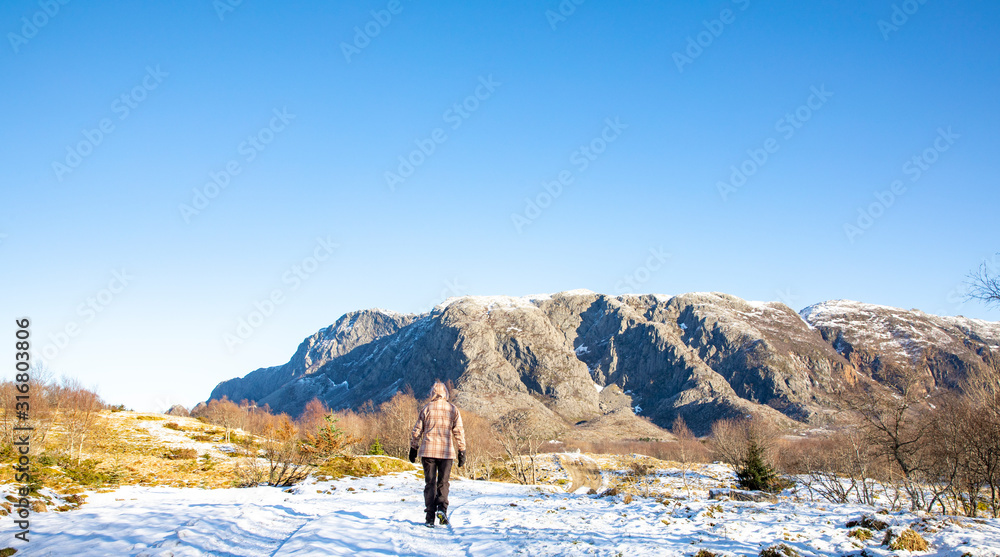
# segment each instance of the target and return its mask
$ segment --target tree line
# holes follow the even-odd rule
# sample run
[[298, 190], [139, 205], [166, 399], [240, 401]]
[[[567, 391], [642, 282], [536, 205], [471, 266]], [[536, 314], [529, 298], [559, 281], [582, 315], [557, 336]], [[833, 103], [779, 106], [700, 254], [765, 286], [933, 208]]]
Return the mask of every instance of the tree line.
[[[697, 439], [679, 417], [670, 428], [675, 438], [668, 442], [644, 441], [550, 442], [559, 435], [552, 425], [526, 409], [514, 409], [490, 420], [466, 408], [461, 411], [468, 441], [467, 465], [461, 472], [471, 478], [533, 484], [539, 481], [539, 455], [570, 450], [623, 454], [640, 453], [670, 461], [681, 470], [685, 486], [693, 464], [722, 461], [732, 465], [742, 488], [777, 491], [796, 485], [806, 495], [840, 503], [849, 502], [973, 516], [985, 514], [1000, 518], [1000, 378], [984, 373], [969, 377], [958, 392], [933, 393], [919, 376], [897, 377], [895, 390], [864, 383], [844, 393], [843, 404], [852, 418], [845, 428], [796, 440], [761, 418], [716, 421], [708, 437]], [[292, 485], [331, 461], [365, 455], [383, 455], [404, 459], [408, 453], [410, 433], [422, 402], [408, 389], [377, 405], [369, 402], [356, 410], [332, 410], [316, 399], [296, 418], [247, 401], [213, 400], [195, 407], [190, 415], [221, 428], [224, 441], [238, 450], [237, 485]], [[30, 419], [35, 455], [50, 445], [68, 461], [80, 464], [105, 435], [100, 413], [124, 409], [107, 405], [96, 392], [71, 379], [54, 380], [44, 373], [33, 375]], [[14, 459], [17, 389], [12, 381], [0, 382], [0, 459]], [[170, 413], [187, 415], [187, 410], [176, 406]]]

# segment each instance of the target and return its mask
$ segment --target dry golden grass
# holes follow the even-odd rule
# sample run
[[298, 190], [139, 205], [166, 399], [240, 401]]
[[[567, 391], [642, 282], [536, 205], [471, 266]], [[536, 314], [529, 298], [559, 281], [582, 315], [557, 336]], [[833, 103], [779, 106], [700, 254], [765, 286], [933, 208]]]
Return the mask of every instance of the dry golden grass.
[[[43, 485], [63, 493], [79, 492], [86, 488], [107, 487], [117, 485], [157, 485], [212, 488], [232, 487], [236, 460], [219, 448], [224, 446], [222, 429], [193, 419], [144, 413], [104, 411], [101, 415], [79, 459], [81, 469], [76, 470], [77, 455], [57, 456], [62, 448], [61, 432], [55, 428], [46, 439], [45, 445], [34, 458]], [[14, 470], [9, 466], [0, 466], [0, 483], [14, 483]], [[94, 481], [86, 481], [92, 475]]]
[[[232, 430], [230, 442], [226, 443], [224, 429], [189, 417], [166, 416], [146, 413], [103, 411], [80, 456], [67, 454], [62, 449], [61, 431], [54, 429], [34, 459], [42, 485], [64, 494], [78, 493], [88, 489], [106, 489], [122, 485], [149, 485], [179, 487], [232, 488], [237, 478], [236, 466], [239, 461], [236, 441], [249, 435], [241, 430]], [[314, 471], [320, 479], [335, 479], [347, 476], [371, 476], [413, 470], [418, 468], [403, 460], [385, 456], [350, 456], [336, 459]], [[0, 483], [14, 483], [14, 469], [10, 466], [0, 466]]]
[[898, 532], [895, 532], [891, 530], [887, 532], [882, 544], [895, 551], [899, 550], [916, 551], [926, 551], [928, 548], [928, 544], [920, 534], [908, 528]]
[[338, 479], [348, 476], [364, 477], [369, 476], [380, 476], [392, 473], [414, 470], [418, 470], [415, 465], [403, 460], [387, 456], [349, 456], [336, 458], [317, 468], [315, 475], [319, 480]]

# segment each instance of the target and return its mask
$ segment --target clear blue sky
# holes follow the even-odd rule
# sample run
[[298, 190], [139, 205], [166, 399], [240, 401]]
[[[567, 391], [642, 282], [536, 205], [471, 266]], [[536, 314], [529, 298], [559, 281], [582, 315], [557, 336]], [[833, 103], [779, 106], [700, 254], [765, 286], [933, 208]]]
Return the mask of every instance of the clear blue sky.
[[[416, 313], [453, 294], [528, 294], [583, 288], [605, 293], [721, 291], [754, 300], [782, 300], [796, 308], [838, 297], [1000, 321], [1000, 312], [961, 300], [964, 275], [1000, 250], [1000, 189], [995, 165], [1000, 147], [1000, 4], [989, 2], [917, 2], [863, 1], [562, 2], [513, 3], [377, 1], [354, 3], [245, 1], [228, 11], [225, 1], [67, 3], [12, 0], [0, 5], [3, 124], [0, 128], [0, 270], [6, 337], [13, 339], [13, 317], [30, 316], [37, 352], [55, 373], [78, 377], [113, 402], [144, 410], [203, 400], [218, 381], [286, 361], [301, 340], [349, 310], [376, 307]], [[225, 342], [274, 290], [280, 302], [252, 327], [242, 344]], [[565, 181], [553, 200], [542, 186], [561, 178]], [[732, 171], [742, 166], [753, 174], [744, 181]], [[418, 164], [401, 170], [400, 156]], [[547, 206], [527, 209], [527, 198]]]

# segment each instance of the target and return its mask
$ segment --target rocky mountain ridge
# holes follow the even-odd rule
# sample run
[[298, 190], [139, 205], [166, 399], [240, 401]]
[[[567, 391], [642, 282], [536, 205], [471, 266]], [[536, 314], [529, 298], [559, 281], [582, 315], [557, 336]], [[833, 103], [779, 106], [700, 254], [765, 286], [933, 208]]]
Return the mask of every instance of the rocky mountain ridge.
[[221, 382], [210, 398], [247, 399], [295, 415], [314, 397], [335, 409], [359, 407], [370, 399], [377, 405], [408, 386], [421, 397], [436, 379], [454, 382], [456, 404], [490, 417], [525, 407], [553, 424], [569, 425], [615, 415], [617, 420], [640, 416], [663, 428], [682, 415], [696, 433], [704, 433], [718, 418], [755, 415], [790, 424], [824, 425], [835, 421], [842, 407], [837, 393], [860, 380], [890, 385], [905, 373], [918, 373], [927, 389], [957, 389], [968, 373], [1000, 373], [1000, 324], [845, 301], [823, 302], [797, 312], [779, 302], [750, 302], [721, 293], [693, 293], [676, 296], [646, 295], [607, 296], [586, 290], [528, 297], [468, 296], [451, 299], [424, 314], [401, 314], [379, 310], [352, 311], [303, 341], [287, 364], [255, 370], [244, 377]]

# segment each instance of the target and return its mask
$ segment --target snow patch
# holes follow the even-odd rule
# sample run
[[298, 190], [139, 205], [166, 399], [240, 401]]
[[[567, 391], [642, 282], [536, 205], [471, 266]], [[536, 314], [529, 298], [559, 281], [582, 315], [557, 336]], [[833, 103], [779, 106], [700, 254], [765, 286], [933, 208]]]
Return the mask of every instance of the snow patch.
[[[805, 556], [857, 555], [860, 549], [843, 525], [875, 510], [859, 504], [814, 503], [802, 489], [780, 495], [776, 504], [707, 499], [710, 490], [727, 487], [735, 479], [731, 468], [719, 465], [695, 465], [693, 470], [658, 469], [649, 477], [653, 489], [687, 495], [682, 499], [660, 501], [658, 497], [635, 497], [626, 505], [620, 496], [599, 497], [557, 491], [551, 486], [527, 486], [453, 478], [451, 496], [453, 529], [422, 527], [423, 482], [412, 471], [374, 478], [352, 478], [326, 482], [311, 480], [287, 491], [272, 487], [215, 490], [130, 486], [103, 493], [90, 493], [86, 505], [71, 512], [45, 513], [31, 542], [31, 555], [65, 555], [69, 547], [77, 557], [103, 557], [107, 555], [223, 555], [299, 557], [318, 555], [439, 555], [444, 556], [529, 555], [533, 557], [622, 554], [639, 557], [693, 554], [693, 548], [708, 547], [718, 555], [756, 555], [758, 548], [792, 539]], [[1000, 521], [898, 512], [886, 517], [893, 526], [919, 522], [935, 557], [965, 553], [983, 557], [1000, 544]], [[566, 458], [582, 463], [599, 462], [607, 479], [626, 471], [617, 457], [562, 454]], [[569, 479], [554, 463], [541, 466], [554, 477]], [[878, 555], [889, 553], [873, 544], [869, 546]], [[7, 484], [3, 494], [14, 494], [15, 485]]]
[[518, 297], [501, 295], [485, 296], [475, 296], [469, 295], [465, 296], [451, 297], [434, 307], [435, 311], [442, 310], [455, 303], [465, 302], [483, 306], [489, 310], [496, 309], [537, 309], [539, 303], [550, 300], [557, 296], [593, 296], [599, 294], [587, 289], [576, 289], [550, 294], [536, 294]]

